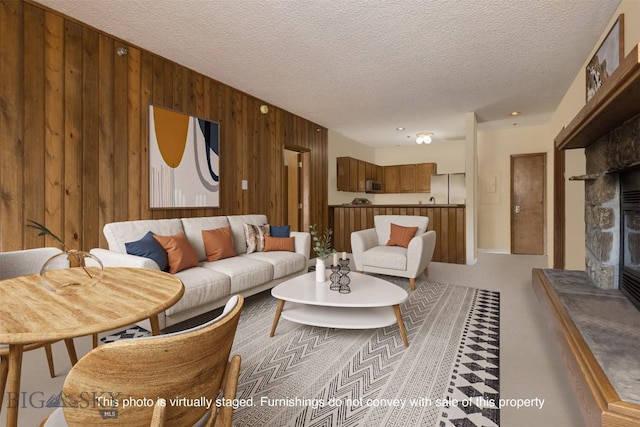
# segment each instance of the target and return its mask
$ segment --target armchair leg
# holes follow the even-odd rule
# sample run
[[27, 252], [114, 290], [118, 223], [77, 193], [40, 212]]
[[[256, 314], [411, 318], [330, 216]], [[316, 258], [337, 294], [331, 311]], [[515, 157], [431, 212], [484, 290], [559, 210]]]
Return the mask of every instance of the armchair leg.
[[409, 279], [410, 283], [410, 288], [412, 291], [415, 290], [415, 278], [411, 278]]
[[429, 276], [428, 275], [429, 268], [427, 268], [429, 267], [425, 268], [424, 272], [425, 276]]
[[97, 333], [92, 335], [92, 342], [93, 348], [99, 347], [98, 346], [98, 335]]
[[52, 349], [51, 344], [45, 344], [44, 347], [47, 359], [48, 366], [51, 378], [55, 378], [55, 369], [53, 360]]

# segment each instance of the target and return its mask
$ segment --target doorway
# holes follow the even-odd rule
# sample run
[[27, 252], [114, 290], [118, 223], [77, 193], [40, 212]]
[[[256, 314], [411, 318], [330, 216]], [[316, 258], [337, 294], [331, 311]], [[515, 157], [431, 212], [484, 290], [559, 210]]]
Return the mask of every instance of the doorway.
[[309, 151], [295, 147], [286, 147], [284, 151], [283, 161], [284, 169], [283, 177], [285, 190], [283, 199], [284, 203], [284, 209], [285, 223], [291, 226], [291, 231], [308, 231], [309, 227], [309, 206], [310, 202], [309, 167]]
[[511, 253], [520, 254], [543, 255], [545, 251], [545, 230], [546, 226], [545, 211], [546, 153], [532, 153], [534, 154], [511, 155]]

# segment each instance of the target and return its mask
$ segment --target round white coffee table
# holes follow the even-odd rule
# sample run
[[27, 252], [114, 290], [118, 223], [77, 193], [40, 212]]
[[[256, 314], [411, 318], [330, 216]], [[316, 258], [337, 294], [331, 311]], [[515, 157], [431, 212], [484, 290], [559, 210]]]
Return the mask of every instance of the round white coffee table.
[[[344, 294], [329, 289], [330, 282], [319, 283], [315, 282], [315, 271], [283, 282], [272, 289], [272, 296], [279, 299], [270, 335], [274, 336], [280, 316], [294, 322], [308, 325], [346, 329], [370, 329], [388, 326], [397, 323], [405, 346], [409, 346], [399, 305], [409, 297], [407, 291], [394, 284], [375, 277], [355, 272], [349, 274], [351, 281], [349, 285], [351, 292]], [[285, 302], [289, 302], [285, 308]]]

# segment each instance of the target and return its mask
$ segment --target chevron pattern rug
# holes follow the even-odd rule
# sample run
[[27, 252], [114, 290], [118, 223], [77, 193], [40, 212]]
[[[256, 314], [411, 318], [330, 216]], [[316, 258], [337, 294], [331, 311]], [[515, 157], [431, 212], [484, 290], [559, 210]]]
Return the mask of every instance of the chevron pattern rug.
[[[422, 279], [401, 307], [410, 345], [404, 347], [397, 325], [373, 330], [344, 330], [300, 325], [281, 318], [274, 338], [268, 337], [277, 302], [268, 292], [248, 298], [241, 317], [232, 353], [242, 354], [242, 366], [234, 415], [234, 426], [399, 426], [470, 427], [499, 425], [499, 410], [493, 403], [499, 401], [499, 293], [441, 283], [428, 283]], [[408, 279], [378, 276], [408, 289]]]

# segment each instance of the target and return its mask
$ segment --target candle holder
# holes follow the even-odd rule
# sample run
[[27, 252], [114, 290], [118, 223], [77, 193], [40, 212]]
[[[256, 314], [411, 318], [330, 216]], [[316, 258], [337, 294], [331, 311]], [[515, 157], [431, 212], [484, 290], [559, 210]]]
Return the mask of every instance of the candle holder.
[[338, 291], [343, 294], [350, 293], [350, 289], [349, 285], [350, 283], [350, 279], [348, 275], [350, 271], [349, 264], [350, 259], [340, 259], [339, 262], [340, 263], [338, 284], [339, 284]]
[[331, 282], [330, 286], [330, 290], [336, 291], [339, 290], [340, 286], [339, 280], [340, 278], [340, 272], [339, 274], [340, 266], [338, 265], [331, 265], [330, 268], [332, 272], [330, 276], [330, 280]]

